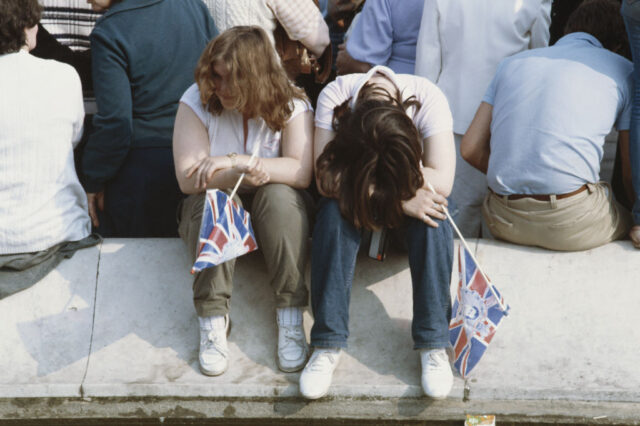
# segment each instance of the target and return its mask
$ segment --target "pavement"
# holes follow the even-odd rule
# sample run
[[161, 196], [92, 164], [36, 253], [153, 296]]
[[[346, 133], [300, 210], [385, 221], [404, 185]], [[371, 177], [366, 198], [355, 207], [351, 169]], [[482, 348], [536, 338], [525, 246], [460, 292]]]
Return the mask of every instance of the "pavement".
[[[605, 424], [640, 424], [640, 326], [639, 296], [640, 254], [627, 240], [584, 252], [561, 253], [485, 240], [469, 241], [478, 261], [512, 307], [480, 363], [468, 380], [457, 377], [448, 399], [434, 402], [421, 395], [419, 355], [413, 350], [410, 329], [412, 314], [410, 275], [405, 254], [392, 253], [382, 262], [360, 255], [356, 268], [352, 293], [349, 346], [336, 371], [329, 396], [311, 403], [298, 396], [298, 373], [280, 373], [275, 364], [276, 323], [273, 298], [260, 252], [243, 256], [237, 263], [231, 307], [230, 368], [220, 377], [205, 377], [198, 370], [198, 325], [192, 302], [190, 266], [183, 242], [177, 239], [107, 239], [99, 246], [81, 250], [29, 289], [0, 300], [0, 419], [185, 418], [420, 420], [461, 420], [468, 413], [497, 415], [499, 420]], [[313, 317], [305, 312], [307, 338]], [[457, 271], [452, 278], [452, 293], [457, 285]]]

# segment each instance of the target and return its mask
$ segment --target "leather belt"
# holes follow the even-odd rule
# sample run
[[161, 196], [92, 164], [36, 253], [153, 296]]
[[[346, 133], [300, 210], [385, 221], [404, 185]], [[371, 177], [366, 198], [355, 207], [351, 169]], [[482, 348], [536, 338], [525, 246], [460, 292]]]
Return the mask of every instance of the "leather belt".
[[[551, 195], [543, 194], [512, 194], [505, 197], [509, 200], [516, 200], [526, 198], [530, 198], [535, 199], [541, 201], [551, 201]], [[578, 194], [588, 189], [587, 183], [580, 187], [574, 191], [568, 193], [562, 194], [555, 194], [556, 199], [562, 199], [570, 197]], [[504, 197], [498, 194], [495, 194], [499, 196]]]

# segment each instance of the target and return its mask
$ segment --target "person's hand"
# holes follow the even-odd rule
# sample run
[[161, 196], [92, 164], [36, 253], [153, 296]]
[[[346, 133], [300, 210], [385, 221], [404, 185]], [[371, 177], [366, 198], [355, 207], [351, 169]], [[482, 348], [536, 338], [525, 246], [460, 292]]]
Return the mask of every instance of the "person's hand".
[[96, 193], [87, 193], [88, 207], [88, 212], [94, 227], [99, 227], [99, 222], [97, 212], [97, 210], [104, 211], [104, 190]]
[[409, 216], [416, 218], [437, 229], [438, 225], [433, 219], [438, 219], [442, 220], [446, 219], [443, 206], [447, 206], [448, 202], [446, 198], [439, 194], [420, 188], [414, 197], [402, 203], [404, 213]]
[[228, 166], [223, 161], [218, 158], [207, 156], [197, 162], [187, 170], [185, 175], [187, 179], [195, 176], [194, 188], [206, 189], [208, 183], [216, 172]]
[[257, 187], [266, 184], [270, 181], [270, 176], [268, 172], [264, 169], [264, 164], [261, 158], [256, 157], [248, 163], [244, 164], [238, 164], [236, 167], [240, 172], [245, 173], [244, 182], [252, 186]]
[[636, 225], [631, 228], [629, 235], [630, 238], [634, 247], [640, 249], [640, 225]]

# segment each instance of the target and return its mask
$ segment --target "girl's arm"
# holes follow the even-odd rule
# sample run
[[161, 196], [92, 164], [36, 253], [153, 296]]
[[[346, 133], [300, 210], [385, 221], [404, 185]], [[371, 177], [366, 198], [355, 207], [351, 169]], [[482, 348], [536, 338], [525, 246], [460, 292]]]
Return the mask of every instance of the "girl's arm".
[[423, 139], [423, 156], [422, 161], [424, 166], [422, 170], [424, 181], [423, 189], [429, 190], [428, 183], [431, 183], [437, 192], [445, 197], [450, 195], [453, 185], [455, 173], [455, 165], [456, 161], [455, 146], [452, 132], [441, 132]]

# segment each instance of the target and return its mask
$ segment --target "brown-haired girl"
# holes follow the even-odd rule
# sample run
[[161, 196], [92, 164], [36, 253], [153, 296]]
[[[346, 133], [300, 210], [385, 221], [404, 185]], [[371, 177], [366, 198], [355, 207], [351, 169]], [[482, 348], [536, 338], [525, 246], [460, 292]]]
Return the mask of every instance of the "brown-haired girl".
[[[179, 232], [194, 257], [198, 240], [205, 190], [209, 188], [227, 189], [233, 187], [241, 173], [246, 173], [238, 200], [250, 211], [259, 246], [264, 254], [270, 280], [276, 296], [278, 335], [277, 365], [285, 372], [301, 370], [307, 358], [308, 349], [302, 326], [302, 311], [308, 296], [304, 280], [309, 229], [308, 214], [310, 210], [309, 198], [304, 189], [309, 185], [312, 175], [312, 154], [313, 112], [303, 91], [290, 82], [265, 32], [258, 27], [239, 26], [229, 29], [211, 41], [202, 54], [195, 73], [196, 83], [186, 91], [181, 100], [176, 119], [173, 144], [176, 173], [181, 190], [189, 195], [180, 209]], [[199, 319], [201, 336], [199, 361], [202, 372], [208, 375], [222, 374], [228, 366], [227, 333], [229, 326], [229, 309], [234, 264], [233, 260], [197, 273], [194, 283], [194, 303]], [[258, 161], [248, 162], [255, 147], [258, 153]]]
[[[312, 244], [311, 299], [315, 321], [311, 333], [311, 345], [315, 349], [300, 378], [300, 391], [308, 399], [320, 398], [327, 393], [342, 349], [347, 346], [350, 290], [362, 228], [374, 230], [384, 227], [398, 230], [405, 236], [413, 287], [413, 316], [412, 332], [415, 348], [421, 351], [423, 389], [428, 396], [441, 399], [449, 393], [453, 379], [445, 349], [449, 346], [448, 327], [451, 311], [449, 287], [453, 257], [452, 231], [442, 211], [453, 184], [455, 157], [451, 114], [445, 97], [436, 86], [424, 78], [393, 73], [389, 68], [377, 66], [365, 74], [353, 74], [340, 77], [326, 87], [318, 99], [314, 145], [317, 184], [323, 197], [317, 212]], [[427, 189], [430, 182], [436, 193]]]

